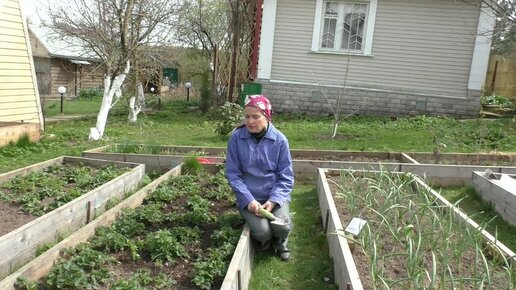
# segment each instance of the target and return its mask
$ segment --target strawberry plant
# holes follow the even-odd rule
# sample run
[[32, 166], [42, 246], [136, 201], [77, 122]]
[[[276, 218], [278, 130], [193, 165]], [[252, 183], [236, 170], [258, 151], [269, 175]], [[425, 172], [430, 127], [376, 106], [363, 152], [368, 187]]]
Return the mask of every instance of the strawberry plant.
[[65, 259], [56, 265], [45, 278], [45, 284], [53, 288], [61, 289], [65, 288], [80, 289], [97, 288], [101, 284], [105, 283], [111, 280], [112, 274], [107, 270], [106, 266], [115, 262], [115, 259], [101, 252], [92, 249], [84, 244], [82, 244], [68, 253], [71, 254], [75, 254], [69, 259]]
[[156, 232], [147, 236], [147, 239], [145, 243], [146, 248], [149, 252], [152, 260], [173, 262], [175, 258], [188, 258], [189, 256], [185, 248], [174, 236], [169, 230], [160, 230]]

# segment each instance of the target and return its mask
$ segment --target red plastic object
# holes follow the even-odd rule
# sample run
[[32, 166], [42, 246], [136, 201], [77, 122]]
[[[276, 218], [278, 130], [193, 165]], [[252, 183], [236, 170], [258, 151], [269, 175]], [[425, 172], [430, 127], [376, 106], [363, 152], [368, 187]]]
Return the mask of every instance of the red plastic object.
[[211, 163], [210, 160], [209, 160], [205, 158], [199, 158], [201, 157], [195, 159], [200, 162], [198, 163], [205, 164], [209, 164]]

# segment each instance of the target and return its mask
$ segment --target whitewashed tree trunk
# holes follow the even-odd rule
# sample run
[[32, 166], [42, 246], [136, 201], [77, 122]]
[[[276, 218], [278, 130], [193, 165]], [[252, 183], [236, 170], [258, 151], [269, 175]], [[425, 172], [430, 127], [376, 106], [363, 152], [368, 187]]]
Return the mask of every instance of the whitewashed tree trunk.
[[124, 72], [115, 77], [112, 83], [111, 80], [111, 76], [107, 74], [104, 78], [104, 92], [101, 107], [97, 119], [96, 127], [90, 128], [90, 132], [89, 137], [90, 140], [98, 140], [102, 139], [109, 112], [112, 106], [113, 98], [117, 92], [118, 93], [116, 97], [115, 104], [121, 96], [121, 87], [130, 69], [130, 62], [128, 61]]
[[143, 85], [140, 83], [137, 88], [137, 95], [130, 98], [129, 105], [130, 110], [128, 120], [133, 123], [137, 121], [137, 117], [139, 113], [143, 110], [145, 103], [145, 97], [143, 89]]

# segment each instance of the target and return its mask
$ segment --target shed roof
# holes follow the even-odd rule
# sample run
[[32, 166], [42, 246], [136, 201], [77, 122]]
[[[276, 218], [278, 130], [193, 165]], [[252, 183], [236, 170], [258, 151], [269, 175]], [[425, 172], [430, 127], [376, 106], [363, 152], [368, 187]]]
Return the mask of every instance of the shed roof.
[[72, 41], [66, 41], [54, 31], [47, 27], [34, 25], [29, 25], [29, 29], [47, 49], [49, 52], [51, 57], [76, 60], [79, 61], [99, 61], [98, 57], [91, 51], [85, 50], [83, 46], [79, 44]]

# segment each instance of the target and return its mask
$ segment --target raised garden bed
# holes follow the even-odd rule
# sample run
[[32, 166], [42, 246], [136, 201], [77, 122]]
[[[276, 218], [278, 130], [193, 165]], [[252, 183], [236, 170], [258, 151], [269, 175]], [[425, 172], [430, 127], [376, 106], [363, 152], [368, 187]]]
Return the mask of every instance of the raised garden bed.
[[[121, 144], [106, 146], [85, 151], [81, 154], [85, 157], [129, 162], [144, 163], [148, 171], [160, 171], [170, 169], [183, 161], [186, 156], [200, 156], [206, 163], [224, 163], [226, 147], [205, 147], [183, 146], [127, 145]], [[381, 163], [392, 168], [396, 168], [401, 163], [411, 163], [412, 161], [406, 154], [393, 152], [359, 152], [328, 150], [299, 150], [291, 149], [295, 174], [299, 178], [314, 178], [314, 174], [317, 168], [322, 167], [368, 169], [374, 168]]]
[[[179, 155], [169, 154], [163, 154], [170, 146], [132, 145], [128, 147], [120, 145], [115, 145], [111, 146], [105, 146], [89, 150], [83, 152], [82, 156], [89, 158], [137, 163], [145, 164], [147, 172], [153, 171], [160, 172], [167, 171], [177, 166], [184, 161], [188, 153], [197, 152], [196, 155], [201, 156], [208, 156], [212, 154], [210, 152], [219, 152], [219, 148], [211, 149], [206, 149], [208, 153], [204, 154], [203, 147], [188, 147], [186, 152], [173, 152]], [[210, 157], [209, 159], [210, 163], [222, 163], [225, 159], [222, 157]], [[117, 150], [123, 151], [121, 153], [113, 152]]]
[[[327, 231], [331, 254], [335, 264], [335, 280], [341, 289], [372, 289], [374, 284], [377, 287], [411, 289], [433, 288], [446, 289], [475, 289], [486, 287], [496, 289], [511, 289], [516, 285], [515, 272], [516, 255], [470, 219], [456, 207], [448, 202], [413, 174], [365, 171], [318, 169], [318, 193], [323, 223]], [[358, 238], [345, 234], [343, 230], [353, 217], [360, 217], [369, 221]]]
[[[226, 153], [226, 147], [207, 147], [185, 146], [169, 146], [134, 144], [114, 144], [116, 145], [106, 146], [86, 151], [85, 154], [90, 153], [115, 153], [138, 154], [165, 155], [171, 155], [178, 156], [191, 155], [213, 157], [219, 157], [224, 158]], [[341, 161], [362, 162], [380, 162], [384, 163], [411, 162], [404, 153], [392, 152], [374, 152], [352, 151], [326, 150], [307, 150], [291, 149], [292, 159], [297, 160]]]
[[6, 173], [0, 175], [0, 222], [2, 226], [2, 236], [0, 236], [0, 279], [4, 278], [30, 260], [45, 247], [58, 241], [87, 223], [105, 211], [108, 204], [114, 200], [120, 200], [138, 185], [144, 175], [144, 165], [65, 156], [43, 162]]
[[[484, 200], [490, 204], [503, 219], [512, 225], [516, 227], [516, 187], [511, 184], [505, 184], [500, 180], [503, 175], [494, 173], [489, 174], [485, 172], [474, 172], [473, 177], [473, 184], [476, 190]], [[505, 175], [506, 178], [516, 179], [516, 175]]]
[[487, 153], [434, 153], [415, 152], [413, 153], [407, 153], [415, 162], [423, 164], [446, 164], [453, 165], [451, 164], [493, 166], [516, 166], [516, 153], [495, 153], [491, 154]]
[[[232, 203], [232, 193], [222, 173], [217, 174], [181, 175], [183, 164], [166, 173], [43, 254], [0, 283], [0, 289], [13, 289], [13, 284], [20, 276], [30, 280], [37, 280], [49, 273], [42, 281], [49, 283], [80, 283], [80, 287], [91, 287], [95, 285], [102, 289], [117, 287], [125, 289], [136, 289], [143, 286], [158, 289], [213, 289], [239, 289], [246, 286], [249, 278], [253, 252], [247, 227], [242, 230], [243, 221]], [[79, 271], [75, 271], [77, 265], [94, 257], [102, 266]], [[60, 257], [60, 253], [70, 253], [69, 247], [75, 247], [74, 255], [66, 255]], [[60, 260], [56, 267], [50, 269], [56, 260]], [[206, 165], [205, 168], [214, 169], [214, 166]]]
[[[457, 165], [437, 164], [419, 164], [410, 154], [391, 152], [357, 152], [333, 150], [303, 150], [291, 149], [294, 171], [296, 178], [305, 179], [314, 179], [318, 168], [352, 169], [357, 170], [379, 170], [383, 168], [390, 171], [407, 172], [412, 172], [421, 176], [427, 176], [431, 182], [449, 185], [459, 185], [470, 184], [473, 171], [484, 171], [488, 169], [493, 172], [500, 173], [516, 174], [516, 166]], [[201, 156], [207, 163], [219, 163], [224, 162], [225, 147], [165, 146], [137, 145], [125, 145], [105, 146], [82, 152], [84, 157], [139, 163], [145, 164], [148, 171], [161, 171], [169, 169], [183, 161], [187, 155]], [[122, 151], [128, 153], [116, 153], [107, 151]], [[167, 155], [163, 152], [173, 153], [178, 155]]]

